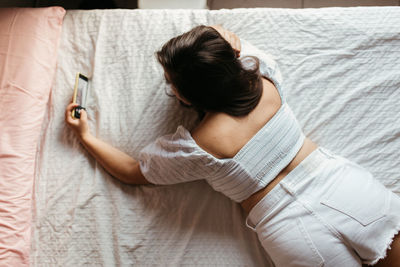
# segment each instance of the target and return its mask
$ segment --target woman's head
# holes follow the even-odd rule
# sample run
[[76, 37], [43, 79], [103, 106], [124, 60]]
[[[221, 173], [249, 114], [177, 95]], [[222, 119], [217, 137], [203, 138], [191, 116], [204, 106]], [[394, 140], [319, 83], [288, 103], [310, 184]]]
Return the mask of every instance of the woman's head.
[[248, 114], [258, 103], [262, 93], [262, 84], [259, 69], [259, 62], [257, 58], [254, 58], [256, 64], [253, 69], [247, 69], [243, 67], [242, 63], [237, 57], [235, 52], [230, 44], [212, 27], [202, 25], [196, 27], [189, 31], [168, 41], [156, 54], [158, 60], [164, 69], [166, 78], [181, 99], [185, 102], [190, 103], [196, 110], [204, 112], [223, 112], [235, 116], [243, 116]]

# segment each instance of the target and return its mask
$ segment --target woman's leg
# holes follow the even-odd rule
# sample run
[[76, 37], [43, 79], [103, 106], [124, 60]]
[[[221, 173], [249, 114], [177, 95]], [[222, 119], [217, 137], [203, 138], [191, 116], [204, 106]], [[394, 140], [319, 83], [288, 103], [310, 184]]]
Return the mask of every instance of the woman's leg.
[[375, 265], [373, 266], [380, 267], [399, 267], [400, 265], [400, 234], [397, 234], [394, 239], [391, 245], [391, 249], [387, 251], [387, 255], [385, 258], [381, 260]]

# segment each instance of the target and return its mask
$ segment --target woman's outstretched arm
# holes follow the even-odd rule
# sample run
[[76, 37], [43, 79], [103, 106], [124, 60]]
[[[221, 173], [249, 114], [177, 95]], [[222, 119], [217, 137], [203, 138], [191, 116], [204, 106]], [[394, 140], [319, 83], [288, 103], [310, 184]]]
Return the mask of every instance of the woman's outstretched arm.
[[151, 184], [145, 178], [142, 173], [139, 166], [139, 162], [134, 159], [125, 153], [115, 148], [94, 136], [90, 133], [87, 121], [87, 114], [85, 110], [81, 110], [81, 119], [76, 119], [71, 116], [73, 108], [77, 107], [79, 105], [71, 103], [67, 107], [65, 115], [65, 120], [67, 124], [77, 135], [83, 145], [96, 160], [113, 176], [123, 182], [129, 184]]

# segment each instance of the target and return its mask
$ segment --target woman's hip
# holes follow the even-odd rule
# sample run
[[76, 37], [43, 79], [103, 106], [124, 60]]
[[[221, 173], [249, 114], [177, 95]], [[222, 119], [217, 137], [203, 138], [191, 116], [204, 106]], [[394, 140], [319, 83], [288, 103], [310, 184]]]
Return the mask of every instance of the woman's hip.
[[[254, 225], [263, 220], [267, 220], [295, 200], [292, 196], [298, 195], [305, 190], [309, 190], [318, 186], [319, 181], [329, 175], [334, 171], [336, 172], [343, 167], [342, 159], [334, 157], [332, 153], [321, 147], [319, 147], [306, 158], [290, 172], [267, 194], [249, 211], [246, 222], [250, 228], [255, 228], [250, 225]], [[327, 185], [328, 180], [323, 183]]]
[[281, 180], [285, 179], [287, 175], [293, 171], [298, 165], [302, 164], [304, 165], [303, 161], [309, 157], [314, 151], [318, 149], [319, 146], [306, 137], [302, 146], [296, 155], [292, 160], [270, 183], [262, 189], [258, 191], [245, 200], [240, 203], [245, 212], [248, 214], [253, 207], [271, 191], [274, 187], [278, 185]]
[[256, 232], [263, 246], [277, 266], [336, 266], [340, 263], [344, 266], [360, 266], [361, 262], [368, 263], [376, 261], [385, 251], [390, 238], [400, 227], [400, 218], [398, 214], [400, 209], [400, 198], [385, 187], [368, 172], [360, 166], [330, 152], [323, 148], [318, 148], [291, 172], [258, 203], [250, 212], [245, 223]]

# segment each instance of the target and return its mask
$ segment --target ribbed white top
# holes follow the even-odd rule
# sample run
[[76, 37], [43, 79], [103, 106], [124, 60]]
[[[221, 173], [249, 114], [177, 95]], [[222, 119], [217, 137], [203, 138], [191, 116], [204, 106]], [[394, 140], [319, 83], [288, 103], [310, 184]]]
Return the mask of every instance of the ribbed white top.
[[241, 149], [231, 161], [229, 170], [220, 172], [218, 176], [206, 179], [215, 190], [223, 193], [235, 201], [240, 202], [266, 186], [270, 182], [290, 163], [302, 146], [305, 137], [300, 128], [289, 106], [285, 103], [267, 124]]
[[[216, 158], [199, 147], [192, 137], [189, 131], [180, 125], [175, 133], [161, 137], [144, 148], [140, 154], [140, 167], [143, 174], [149, 182], [156, 184], [171, 184], [195, 180], [204, 179], [217, 191], [221, 192], [236, 202], [241, 202], [256, 192], [263, 188], [279, 174], [281, 170], [287, 166], [301, 148], [305, 137], [292, 111], [286, 101], [281, 88], [281, 75], [275, 61], [269, 56], [242, 40], [242, 57], [249, 55], [257, 56], [260, 60], [260, 71], [262, 75], [267, 77], [273, 81], [281, 97], [281, 106], [271, 119], [251, 138], [233, 158], [225, 159]], [[243, 64], [248, 64], [244, 58]]]

